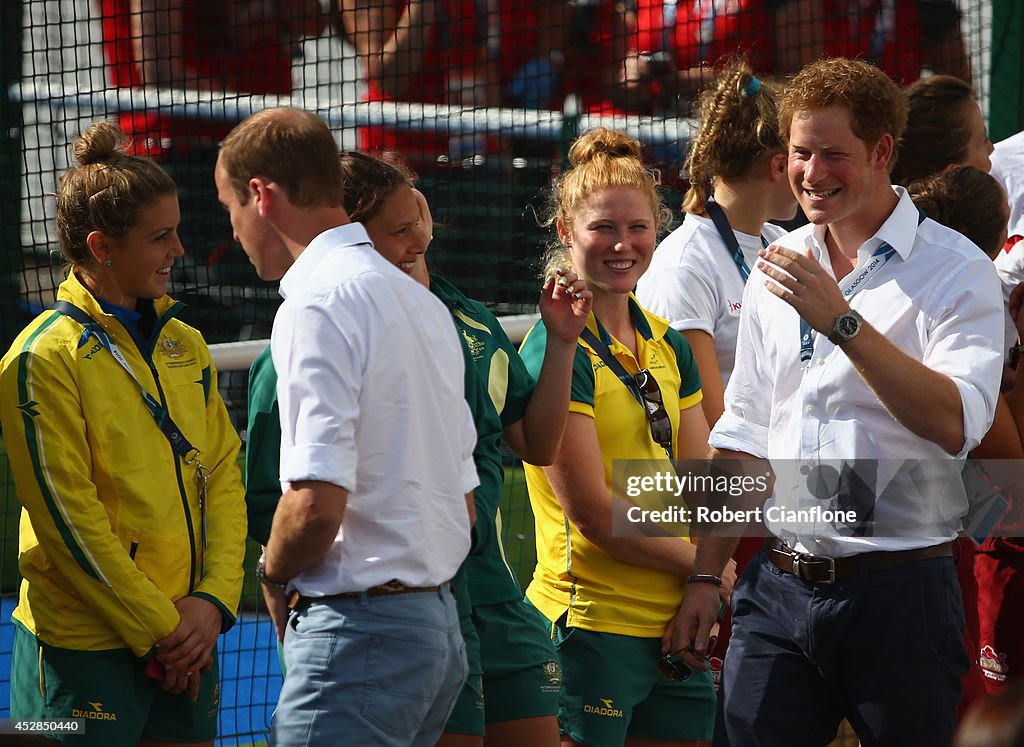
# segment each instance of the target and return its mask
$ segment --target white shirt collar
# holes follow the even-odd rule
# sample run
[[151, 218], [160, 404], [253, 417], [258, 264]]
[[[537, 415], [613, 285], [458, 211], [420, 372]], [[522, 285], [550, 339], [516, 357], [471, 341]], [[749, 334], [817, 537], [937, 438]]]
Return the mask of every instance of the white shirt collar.
[[[893, 185], [893, 189], [899, 197], [898, 202], [893, 210], [874, 235], [866, 241], [858, 250], [858, 266], [884, 243], [889, 244], [904, 261], [910, 257], [915, 243], [919, 221], [919, 211], [903, 186]], [[821, 263], [830, 268], [828, 253], [824, 252], [826, 224], [813, 227], [813, 241], [808, 243]]]
[[326, 230], [315, 237], [300, 254], [293, 264], [281, 279], [279, 293], [284, 299], [304, 286], [315, 271], [321, 260], [328, 252], [362, 244], [369, 245], [372, 249], [372, 243], [362, 223], [352, 223]]

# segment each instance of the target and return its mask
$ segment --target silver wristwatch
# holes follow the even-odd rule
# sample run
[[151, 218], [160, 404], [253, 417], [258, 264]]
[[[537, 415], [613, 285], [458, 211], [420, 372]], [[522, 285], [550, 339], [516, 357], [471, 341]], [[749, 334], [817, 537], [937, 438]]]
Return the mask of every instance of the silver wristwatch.
[[257, 578], [261, 584], [271, 588], [286, 590], [288, 585], [287, 582], [283, 583], [271, 580], [265, 576], [265, 555], [261, 555], [257, 563]]
[[851, 309], [846, 312], [837, 315], [834, 321], [832, 329], [827, 338], [834, 344], [839, 345], [854, 338], [860, 331], [863, 323], [863, 317], [856, 311]]

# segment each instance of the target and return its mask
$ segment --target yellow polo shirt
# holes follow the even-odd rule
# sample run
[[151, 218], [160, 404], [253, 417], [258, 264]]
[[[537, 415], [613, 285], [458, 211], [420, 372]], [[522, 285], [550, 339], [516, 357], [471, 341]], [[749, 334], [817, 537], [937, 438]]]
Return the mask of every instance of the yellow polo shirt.
[[[549, 620], [556, 620], [566, 613], [568, 626], [639, 637], [659, 637], [682, 602], [686, 576], [637, 566], [618, 560], [586, 539], [567, 519], [541, 467], [524, 465], [535, 520], [538, 560], [533, 579], [527, 590], [527, 597]], [[666, 471], [671, 469], [665, 450], [653, 441], [646, 412], [630, 391], [582, 339], [574, 359], [570, 411], [593, 417], [602, 454], [606, 486], [611, 490], [613, 461], [625, 459], [662, 461]], [[696, 362], [684, 337], [664, 320], [643, 310], [631, 295], [630, 310], [636, 330], [639, 359], [634, 357], [628, 348], [610, 336], [592, 313], [586, 325], [598, 338], [605, 341], [613, 355], [631, 375], [646, 367], [658, 382], [674, 433], [678, 432], [680, 411], [699, 405], [702, 395]], [[546, 343], [546, 330], [540, 321], [525, 338], [520, 353], [533, 377], [538, 377]], [[680, 444], [673, 443], [677, 459]]]

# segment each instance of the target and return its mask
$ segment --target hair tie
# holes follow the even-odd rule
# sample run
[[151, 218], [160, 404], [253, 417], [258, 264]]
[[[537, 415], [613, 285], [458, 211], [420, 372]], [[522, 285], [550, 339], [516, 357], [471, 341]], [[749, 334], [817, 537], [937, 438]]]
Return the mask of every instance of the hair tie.
[[746, 84], [742, 90], [743, 95], [750, 96], [757, 94], [762, 86], [761, 82], [756, 76], [752, 76], [751, 80]]

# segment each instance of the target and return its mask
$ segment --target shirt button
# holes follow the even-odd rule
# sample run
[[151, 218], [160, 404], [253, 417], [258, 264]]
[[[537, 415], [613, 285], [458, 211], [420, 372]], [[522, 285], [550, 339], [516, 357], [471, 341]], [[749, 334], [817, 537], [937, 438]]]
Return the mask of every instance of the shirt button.
[[825, 362], [824, 359], [820, 358], [818, 359], [817, 360], [817, 364], [819, 367], [824, 365]]
[[815, 409], [814, 405], [808, 405], [806, 408], [806, 413], [809, 415], [813, 415], [815, 411]]

